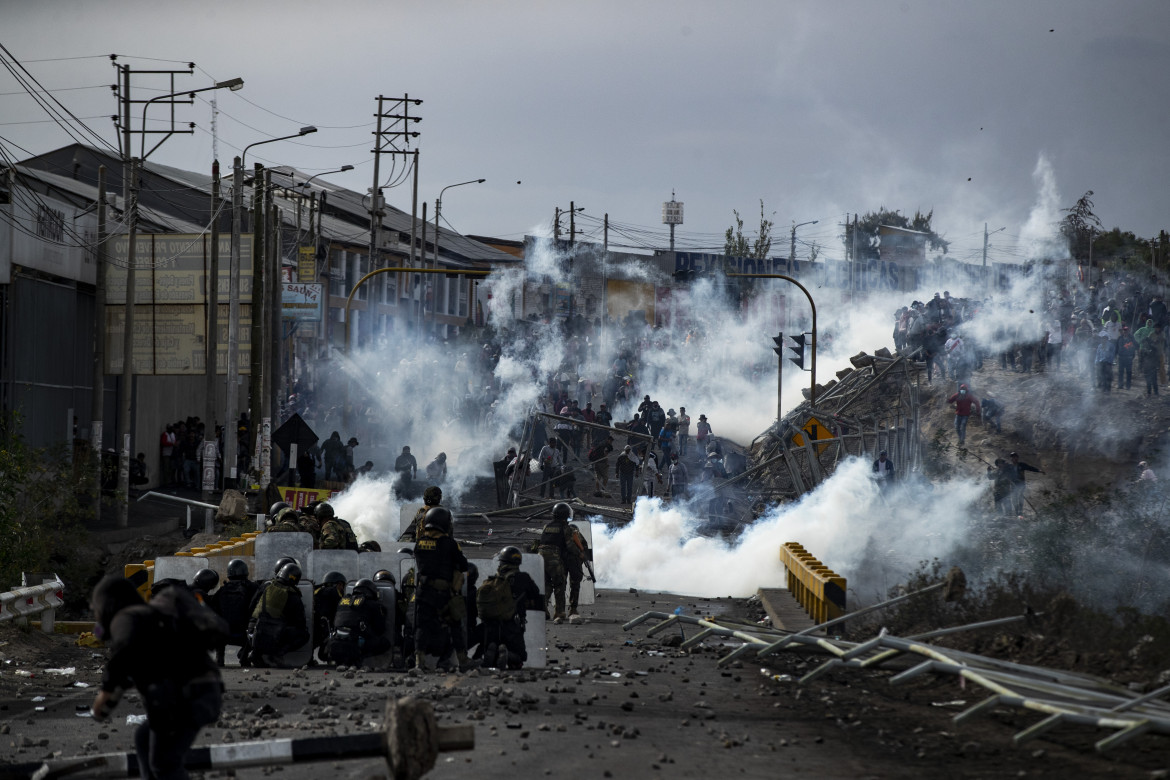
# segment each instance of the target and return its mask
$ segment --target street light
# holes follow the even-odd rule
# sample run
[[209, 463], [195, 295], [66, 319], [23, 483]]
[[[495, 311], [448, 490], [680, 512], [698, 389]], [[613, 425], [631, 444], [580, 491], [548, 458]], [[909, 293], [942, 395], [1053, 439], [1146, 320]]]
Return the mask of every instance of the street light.
[[[139, 161], [131, 157], [127, 162], [128, 171], [124, 171], [127, 193], [126, 214], [128, 240], [123, 349], [121, 416], [119, 422], [119, 431], [122, 449], [119, 467], [119, 483], [123, 495], [129, 496], [129, 471], [132, 401], [134, 315], [136, 276], [136, 241], [138, 206], [137, 166], [159, 147], [174, 131], [168, 132], [149, 152], [145, 152], [146, 114], [151, 103], [185, 94], [191, 94], [224, 88], [235, 90], [242, 88], [244, 81], [238, 77], [205, 88], [157, 96], [146, 101], [143, 107], [141, 157]], [[128, 525], [128, 499], [120, 503], [118, 521], [120, 528]], [[125, 154], [128, 158], [131, 153], [129, 111], [127, 105]]]
[[795, 222], [791, 229], [790, 254], [789, 261], [790, 259], [790, 266], [795, 260], [795, 241], [796, 229], [803, 226], [817, 224], [819, 220], [814, 220], [797, 224]]
[[[434, 239], [435, 257], [432, 268], [438, 270], [439, 258], [440, 219], [442, 198], [447, 189], [464, 185], [484, 183], [487, 179], [479, 178], [449, 185], [442, 188], [439, 195], [436, 200], [435, 215], [435, 235]], [[432, 303], [432, 312], [433, 320], [437, 315], [437, 309], [435, 308], [436, 300]], [[472, 304], [471, 296], [469, 287], [468, 307], [470, 312]]]
[[312, 180], [320, 176], [333, 174], [341, 172], [346, 172], [354, 169], [354, 166], [347, 164], [336, 170], [321, 172], [310, 177], [304, 182], [296, 186], [303, 188], [306, 188]]
[[165, 100], [183, 95], [187, 95], [192, 98], [198, 93], [226, 88], [232, 91], [239, 91], [244, 85], [244, 80], [239, 77], [219, 82], [212, 86], [191, 90], [187, 90], [154, 97], [146, 101], [143, 108], [142, 126], [143, 130], [140, 159], [144, 161], [154, 151], [173, 134], [173, 131], [167, 132], [163, 138], [148, 152], [142, 151], [145, 147], [146, 129], [146, 113], [151, 104], [157, 101]]
[[[236, 415], [238, 411], [239, 331], [239, 287], [242, 213], [243, 203], [242, 199], [244, 162], [248, 150], [252, 147], [298, 137], [317, 132], [317, 128], [313, 126], [301, 127], [298, 133], [264, 140], [247, 145], [234, 161], [233, 169], [232, 223], [229, 300], [228, 353], [226, 407], [225, 413], [224, 474], [225, 486], [229, 475], [233, 479], [237, 478], [236, 469], [237, 437]], [[252, 318], [259, 316], [259, 312], [252, 312]], [[250, 377], [252, 383], [258, 378]]]

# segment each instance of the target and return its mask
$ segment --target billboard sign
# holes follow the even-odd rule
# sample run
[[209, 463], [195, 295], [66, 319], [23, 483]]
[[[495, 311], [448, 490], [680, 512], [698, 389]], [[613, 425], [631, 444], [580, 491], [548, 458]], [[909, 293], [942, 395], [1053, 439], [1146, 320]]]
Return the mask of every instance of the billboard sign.
[[319, 284], [284, 283], [282, 287], [282, 319], [297, 322], [319, 322], [323, 319], [324, 311], [324, 302], [323, 285]]

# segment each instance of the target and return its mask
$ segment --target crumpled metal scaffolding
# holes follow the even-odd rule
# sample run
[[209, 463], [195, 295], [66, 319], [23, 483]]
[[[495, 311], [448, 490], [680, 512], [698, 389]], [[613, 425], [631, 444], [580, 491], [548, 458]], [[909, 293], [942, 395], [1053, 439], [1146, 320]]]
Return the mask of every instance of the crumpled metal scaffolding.
[[647, 631], [649, 637], [674, 627], [692, 626], [700, 629], [680, 644], [683, 649], [695, 646], [712, 636], [742, 641], [742, 645], [720, 659], [719, 666], [750, 655], [761, 659], [787, 648], [814, 648], [832, 656], [797, 681], [802, 685], [834, 669], [872, 669], [896, 659], [918, 661], [913, 666], [889, 678], [895, 686], [927, 673], [955, 675], [990, 692], [990, 696], [952, 717], [956, 724], [998, 707], [1010, 707], [1039, 713], [1043, 718], [1013, 736], [1017, 746], [1063, 724], [1078, 724], [1113, 730], [1112, 734], [1094, 743], [1100, 753], [1146, 733], [1170, 734], [1170, 704], [1160, 700], [1170, 692], [1170, 684], [1141, 695], [1126, 688], [1092, 676], [1005, 661], [933, 645], [922, 640], [942, 635], [997, 626], [1025, 620], [1024, 615], [941, 629], [905, 638], [882, 633], [862, 643], [851, 642], [812, 634], [841, 621], [832, 621], [797, 633], [724, 618], [706, 618], [652, 611], [633, 619], [622, 627], [628, 631], [650, 620], [660, 621]]

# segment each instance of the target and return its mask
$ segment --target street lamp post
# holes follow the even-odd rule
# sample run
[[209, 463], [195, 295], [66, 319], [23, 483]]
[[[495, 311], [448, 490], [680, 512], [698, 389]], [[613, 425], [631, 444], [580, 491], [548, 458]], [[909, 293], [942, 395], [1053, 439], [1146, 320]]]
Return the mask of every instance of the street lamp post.
[[798, 224], [794, 223], [791, 229], [790, 248], [790, 254], [789, 258], [790, 264], [790, 269], [795, 260], [795, 237], [797, 228], [807, 225], [818, 224], [818, 219]]
[[[225, 88], [235, 91], [243, 87], [243, 79], [235, 78], [207, 87], [156, 96], [146, 101], [143, 107], [141, 133], [140, 159], [128, 159], [127, 186], [127, 216], [128, 248], [123, 341], [122, 398], [119, 429], [121, 450], [119, 474], [119, 487], [125, 499], [120, 503], [118, 521], [120, 527], [128, 526], [129, 470], [132, 408], [134, 312], [136, 277], [136, 249], [138, 206], [137, 167], [173, 133], [168, 133], [147, 152], [145, 148], [147, 110], [152, 103], [176, 97]], [[127, 104], [125, 115], [125, 131], [126, 135], [125, 154], [129, 157], [132, 153], [130, 143], [129, 105]]]
[[[480, 178], [475, 180], [470, 180], [445, 186], [441, 190], [439, 195], [436, 200], [435, 215], [435, 228], [434, 245], [435, 253], [434, 262], [431, 268], [438, 270], [439, 258], [440, 219], [442, 198], [447, 189], [464, 185], [484, 183], [486, 179]], [[432, 324], [437, 320], [437, 295], [435, 295], [432, 304]], [[470, 289], [471, 282], [469, 279], [469, 284], [468, 301], [469, 311], [472, 304]]]
[[[242, 223], [244, 162], [248, 149], [260, 145], [298, 137], [316, 132], [317, 128], [308, 125], [295, 134], [255, 142], [245, 147], [241, 155], [235, 158], [233, 164], [232, 225], [230, 272], [227, 384], [225, 419], [224, 462], [224, 481], [225, 487], [229, 478], [234, 481], [237, 477], [237, 442], [238, 432], [236, 422], [238, 407], [239, 339], [239, 311], [241, 252], [241, 227]], [[253, 317], [259, 316], [257, 312], [252, 312]], [[257, 377], [251, 377], [250, 381], [255, 382]]]

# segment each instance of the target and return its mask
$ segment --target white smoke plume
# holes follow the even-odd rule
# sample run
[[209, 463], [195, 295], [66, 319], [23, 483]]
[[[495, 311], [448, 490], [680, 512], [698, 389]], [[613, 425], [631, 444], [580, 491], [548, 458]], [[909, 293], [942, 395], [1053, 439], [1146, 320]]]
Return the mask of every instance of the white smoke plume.
[[842, 463], [831, 477], [798, 502], [779, 506], [746, 528], [737, 542], [693, 535], [701, 520], [697, 506], [667, 506], [657, 499], [639, 499], [632, 524], [612, 530], [594, 525], [595, 562], [601, 587], [629, 587], [707, 597], [750, 596], [760, 587], [784, 587], [784, 575], [778, 559], [781, 544], [795, 540], [848, 580], [850, 596], [870, 600], [898, 582], [920, 561], [947, 555], [967, 533], [966, 519], [985, 488], [976, 482], [959, 480], [935, 487], [924, 483], [900, 485], [884, 493], [871, 478], [870, 464], [855, 457]]

